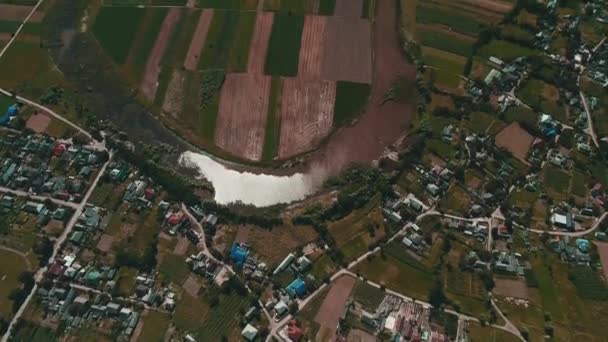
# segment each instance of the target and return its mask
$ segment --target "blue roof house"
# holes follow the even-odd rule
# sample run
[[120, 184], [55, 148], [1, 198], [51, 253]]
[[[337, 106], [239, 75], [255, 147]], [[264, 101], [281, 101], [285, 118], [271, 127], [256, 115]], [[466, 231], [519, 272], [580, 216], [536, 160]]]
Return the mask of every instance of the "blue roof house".
[[4, 114], [0, 119], [0, 125], [2, 125], [6, 124], [14, 117], [18, 114], [18, 112], [19, 108], [17, 104], [12, 104], [14, 105], [9, 106], [5, 113]]
[[307, 291], [305, 282], [300, 278], [297, 278], [289, 284], [286, 289], [287, 292], [290, 296], [295, 297], [303, 297], [306, 295]]
[[232, 247], [230, 254], [230, 257], [237, 266], [242, 267], [247, 258], [249, 253], [248, 249], [240, 245], [235, 243]]

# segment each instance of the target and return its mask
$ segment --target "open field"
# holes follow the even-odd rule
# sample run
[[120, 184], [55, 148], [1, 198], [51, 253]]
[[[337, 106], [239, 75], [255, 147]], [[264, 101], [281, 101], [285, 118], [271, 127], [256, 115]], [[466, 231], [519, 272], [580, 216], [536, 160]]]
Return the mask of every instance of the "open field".
[[247, 71], [250, 73], [262, 74], [264, 70], [268, 46], [273, 25], [274, 15], [272, 12], [259, 12], [257, 16], [253, 33], [248, 59]]
[[[348, 276], [343, 276], [333, 282], [329, 290], [329, 291], [317, 313], [315, 319], [316, 322], [332, 331], [337, 327], [344, 310], [344, 307], [356, 282], [355, 278]], [[327, 340], [334, 340], [332, 337]]]
[[235, 11], [222, 11], [216, 10], [213, 14], [213, 18], [209, 27], [199, 62], [198, 70], [215, 69], [221, 69], [226, 66], [229, 56], [231, 43], [234, 38], [240, 15]]
[[307, 151], [313, 148], [327, 136], [331, 130], [333, 121], [333, 110], [336, 93], [336, 86], [334, 82], [320, 81], [308, 81], [297, 78], [284, 80], [281, 104], [281, 128], [279, 154], [279, 158], [287, 158]]
[[263, 158], [264, 161], [268, 161], [273, 159], [277, 156], [280, 140], [280, 131], [281, 127], [280, 118], [280, 109], [281, 107], [280, 102], [282, 90], [282, 79], [279, 77], [273, 77], [271, 83], [270, 94], [269, 98], [268, 111], [264, 143]]
[[476, 41], [474, 39], [468, 36], [449, 31], [443, 28], [439, 28], [429, 25], [419, 25], [417, 29], [417, 34], [418, 40], [422, 45], [460, 55], [465, 56], [471, 56], [473, 45]]
[[213, 17], [213, 10], [207, 9], [201, 12], [197, 25], [195, 30], [184, 62], [184, 66], [186, 69], [191, 71], [196, 70], [200, 59], [200, 55], [205, 45], [206, 39]]
[[248, 74], [229, 74], [222, 88], [219, 106], [219, 113], [217, 121], [215, 136], [215, 143], [223, 149], [233, 154], [246, 159], [258, 161], [262, 158], [266, 125], [266, 118], [268, 111], [268, 103], [271, 85], [271, 77], [262, 75]]
[[475, 37], [480, 31], [481, 27], [481, 23], [475, 19], [475, 17], [453, 11], [448, 8], [444, 8], [431, 4], [424, 4], [419, 1], [416, 10], [416, 20], [418, 23], [431, 24], [438, 24], [448, 26], [454, 31]]
[[141, 85], [141, 91], [143, 96], [147, 101], [152, 102], [156, 96], [156, 92], [158, 87], [158, 80], [161, 70], [161, 61], [173, 32], [175, 26], [182, 16], [181, 10], [177, 8], [170, 8], [166, 16], [165, 16], [147, 61]]
[[275, 15], [270, 38], [265, 65], [265, 73], [270, 75], [291, 76], [295, 76], [298, 70], [301, 41], [304, 25], [304, 16], [295, 15], [291, 15], [287, 13], [279, 13]]
[[529, 150], [535, 138], [526, 131], [515, 121], [498, 133], [495, 140], [497, 145], [504, 148], [513, 154], [513, 156], [522, 161], [525, 162]]
[[256, 8], [257, 4], [257, 0], [198, 0], [198, 5], [203, 8], [211, 8], [229, 10], [252, 10]]
[[335, 0], [335, 4], [334, 15], [337, 16], [356, 18], [360, 18], [363, 4], [363, 0]]
[[423, 59], [426, 64], [433, 68], [432, 72], [435, 76], [435, 80], [440, 84], [452, 88], [457, 88], [461, 81], [460, 76], [464, 71], [464, 67], [466, 63], [466, 57], [428, 47], [423, 47]]
[[8, 321], [13, 316], [13, 303], [8, 297], [12, 290], [19, 288], [21, 284], [19, 277], [22, 272], [28, 271], [26, 262], [22, 256], [13, 252], [2, 250], [0, 248], [0, 317]]
[[141, 341], [160, 342], [164, 340], [164, 336], [168, 329], [172, 318], [168, 315], [160, 312], [150, 310], [146, 312], [146, 313], [143, 317], [143, 328], [139, 338]]
[[[129, 52], [130, 48], [133, 43], [138, 28], [144, 16], [144, 10], [140, 8], [127, 7], [103, 7], [97, 16], [92, 29], [99, 42], [109, 56], [119, 65], [125, 63]], [[120, 34], [115, 33], [120, 32]]]
[[346, 81], [340, 81], [336, 83], [336, 97], [334, 110], [333, 123], [334, 127], [340, 126], [346, 124], [358, 116], [365, 108], [368, 102], [370, 95], [371, 87], [369, 84], [348, 82]]
[[326, 37], [323, 61], [323, 78], [332, 81], [348, 81], [362, 83], [371, 83], [372, 75], [371, 44], [371, 30], [369, 21], [362, 19], [352, 18], [332, 17], [328, 19], [326, 26]]
[[231, 44], [226, 67], [226, 70], [230, 72], [245, 72], [248, 68], [248, 57], [256, 20], [256, 14], [253, 12], [239, 12], [239, 19], [235, 29], [234, 38]]
[[321, 79], [325, 44], [324, 43], [325, 34], [327, 23], [327, 18], [322, 16], [306, 16], [305, 19], [299, 59], [298, 74], [299, 78]]
[[[25, 6], [9, 4], [0, 4], [0, 21], [7, 21], [22, 22], [29, 14], [32, 10], [34, 6]], [[30, 18], [28, 22], [37, 23], [41, 22], [45, 14], [38, 9]]]
[[518, 57], [526, 56], [524, 57], [536, 56], [540, 54], [540, 51], [531, 49], [511, 42], [500, 40], [493, 40], [488, 44], [481, 47], [478, 53], [481, 57], [488, 58], [494, 56], [508, 62]]

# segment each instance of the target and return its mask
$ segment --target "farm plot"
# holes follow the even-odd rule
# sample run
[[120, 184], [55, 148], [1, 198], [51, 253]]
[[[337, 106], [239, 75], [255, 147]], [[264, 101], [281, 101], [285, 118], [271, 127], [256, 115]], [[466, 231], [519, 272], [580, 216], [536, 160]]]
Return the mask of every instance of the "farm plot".
[[27, 265], [29, 264], [21, 255], [8, 251], [0, 250], [0, 279], [3, 279], [0, 283], [0, 318], [9, 321], [13, 314], [12, 308], [13, 306], [12, 301], [8, 298], [10, 293], [21, 286], [19, 279], [20, 274], [25, 271], [28, 271]]
[[264, 143], [269, 94], [270, 94], [271, 78], [263, 75], [235, 74], [229, 74], [222, 89], [219, 107], [219, 116], [217, 122], [215, 136], [215, 142], [217, 146], [233, 154], [246, 159], [257, 161], [261, 160]]
[[336, 86], [334, 82], [324, 81], [307, 81], [299, 79], [285, 79], [282, 93], [281, 112], [281, 124], [279, 158], [287, 158], [310, 150], [330, 133], [333, 121], [333, 111], [336, 93]]
[[[352, 290], [356, 283], [356, 279], [349, 276], [342, 276], [333, 282], [315, 317], [315, 322], [326, 328], [331, 329], [332, 333], [338, 325], [344, 310], [344, 306]], [[326, 339], [329, 340], [334, 340], [334, 337]]]
[[304, 16], [295, 15], [291, 15], [287, 13], [279, 13], [274, 16], [274, 20], [268, 48], [265, 69], [266, 74], [278, 76], [295, 76], [298, 70], [300, 49], [304, 23]]
[[435, 69], [432, 70], [432, 71], [438, 84], [450, 88], [457, 88], [460, 83], [460, 76], [463, 72], [466, 61], [465, 57], [444, 51], [435, 49], [428, 47], [423, 47], [423, 58], [425, 63]]
[[207, 35], [213, 18], [213, 10], [207, 9], [202, 11], [200, 16], [185, 59], [184, 64], [185, 69], [193, 71], [197, 69], [198, 64], [200, 57], [201, 52], [205, 44]]
[[[9, 21], [22, 22], [29, 14], [32, 10], [34, 6], [25, 6], [10, 4], [0, 4], [0, 21]], [[44, 16], [44, 13], [38, 10], [31, 16], [28, 22], [38, 23], [41, 22]]]
[[416, 31], [419, 41], [422, 45], [460, 55], [465, 56], [469, 56], [472, 54], [472, 50], [475, 40], [471, 37], [461, 34], [438, 28], [434, 26], [424, 25], [419, 25]]
[[429, 4], [423, 4], [422, 2], [418, 2], [416, 9], [416, 19], [417, 23], [432, 24], [443, 25], [447, 26], [453, 30], [460, 33], [472, 36], [477, 36], [481, 29], [481, 23], [475, 19], [475, 17], [464, 14], [460, 11], [454, 11], [453, 9], [445, 8]]
[[158, 86], [158, 79], [161, 69], [161, 60], [169, 43], [171, 37], [176, 24], [180, 19], [182, 14], [181, 9], [175, 8], [171, 8], [168, 12], [163, 21], [160, 30], [146, 64], [143, 80], [140, 87], [142, 94], [147, 101], [153, 101], [155, 97]]
[[513, 154], [514, 157], [524, 162], [526, 161], [526, 157], [534, 139], [535, 138], [522, 128], [516, 121], [506, 127], [496, 135], [496, 145], [504, 148]]
[[371, 42], [371, 30], [369, 20], [354, 18], [330, 17], [327, 23], [323, 63], [323, 78], [332, 81], [348, 81], [362, 83], [371, 83], [372, 75]]
[[540, 51], [534, 50], [521, 45], [516, 44], [511, 42], [500, 40], [494, 40], [488, 44], [481, 47], [478, 53], [479, 56], [486, 58], [493, 56], [500, 58], [505, 61], [510, 61], [518, 57], [528, 57], [540, 55]]
[[171, 115], [172, 117], [177, 118], [177, 117], [181, 111], [185, 95], [184, 91], [186, 84], [186, 73], [179, 70], [173, 70], [166, 92], [164, 96], [164, 100], [162, 106], [162, 111], [167, 114]]
[[[332, 3], [336, 0], [264, 0], [263, 7], [265, 11], [286, 12], [301, 14], [307, 14], [318, 13], [320, 6], [321, 2], [326, 3]], [[324, 6], [328, 6], [325, 3]]]
[[254, 10], [257, 6], [258, 0], [198, 0], [199, 7], [205, 8], [209, 8], [229, 10]]
[[323, 58], [325, 45], [324, 40], [327, 23], [327, 18], [320, 16], [306, 16], [304, 26], [299, 60], [298, 73], [298, 77], [314, 79], [321, 79]]
[[144, 16], [144, 10], [140, 8], [128, 7], [103, 7], [97, 16], [92, 30], [97, 39], [102, 47], [115, 63], [121, 65], [125, 63], [139, 26]]
[[274, 15], [272, 12], [259, 12], [257, 15], [250, 48], [248, 60], [247, 71], [250, 73], [262, 74], [263, 73], [270, 36], [273, 25]]
[[360, 18], [363, 4], [363, 0], [336, 0], [335, 4], [334, 15], [337, 16], [356, 18]]

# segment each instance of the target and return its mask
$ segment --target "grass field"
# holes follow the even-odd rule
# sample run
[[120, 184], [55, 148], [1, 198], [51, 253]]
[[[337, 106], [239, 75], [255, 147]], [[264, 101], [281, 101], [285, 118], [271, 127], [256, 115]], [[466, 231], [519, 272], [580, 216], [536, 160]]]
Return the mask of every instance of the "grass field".
[[12, 308], [13, 306], [12, 302], [8, 297], [11, 291], [21, 286], [21, 284], [18, 278], [21, 273], [28, 270], [23, 257], [12, 252], [0, 250], [0, 279], [3, 279], [0, 282], [0, 317], [10, 321], [13, 314]]
[[[282, 12], [296, 14], [312, 14], [314, 6], [314, 1], [302, 0], [264, 0], [264, 10]], [[335, 0], [319, 0], [319, 14], [325, 15], [329, 15], [333, 14], [333, 10], [335, 6]]]
[[353, 291], [353, 299], [359, 302], [369, 309], [367, 311], [374, 312], [381, 303], [385, 296], [385, 292], [380, 289], [370, 285], [365, 282], [358, 282], [356, 286]]
[[235, 11], [215, 11], [213, 17], [199, 62], [199, 69], [203, 70], [208, 69], [223, 69], [227, 62], [229, 57], [231, 43], [234, 37], [239, 20], [239, 12]]
[[278, 112], [280, 105], [281, 94], [282, 90], [281, 81], [280, 77], [272, 77], [268, 111], [263, 153], [262, 159], [265, 161], [271, 161], [278, 153], [280, 134], [280, 116]]
[[568, 194], [568, 190], [570, 179], [570, 175], [558, 168], [551, 165], [545, 168], [544, 173], [544, 185], [546, 189], [550, 196], [554, 197], [554, 199], [565, 199]]
[[143, 318], [144, 325], [139, 338], [141, 341], [160, 342], [164, 341], [164, 336], [171, 322], [171, 317], [167, 314], [162, 313], [157, 311], [149, 311]]
[[474, 40], [470, 39], [463, 39], [456, 36], [432, 30], [418, 29], [417, 33], [419, 41], [422, 45], [464, 56], [471, 56]]
[[502, 342], [514, 342], [521, 341], [516, 336], [508, 333], [502, 330], [490, 327], [483, 327], [477, 323], [470, 323], [467, 329], [468, 334], [472, 341]]
[[304, 16], [289, 14], [291, 13], [281, 13], [275, 15], [266, 59], [265, 70], [265, 74], [285, 76], [296, 76], [298, 69], [299, 57], [304, 20]]
[[388, 288], [408, 296], [418, 299], [426, 300], [433, 281], [433, 276], [431, 270], [427, 268], [407, 254], [398, 242], [390, 244], [386, 247], [385, 257], [376, 255], [373, 259], [364, 261], [357, 266], [357, 271], [372, 281], [384, 285]]
[[523, 123], [529, 127], [536, 127], [538, 120], [538, 116], [531, 110], [526, 107], [522, 106], [510, 106], [504, 114], [504, 118], [508, 123], [515, 122]]
[[249, 49], [253, 32], [254, 25], [256, 20], [256, 16], [255, 12], [240, 12], [238, 22], [235, 31], [234, 40], [230, 49], [229, 57], [227, 67], [227, 71], [240, 72], [245, 72], [247, 68]]
[[254, 10], [257, 5], [257, 0], [198, 0], [199, 7], [206, 8], [210, 8], [232, 10]]
[[182, 19], [177, 22], [173, 35], [169, 42], [165, 53], [162, 60], [162, 64], [172, 67], [179, 68], [183, 66], [197, 23], [201, 14], [201, 10], [189, 10], [184, 12], [183, 10]]
[[364, 110], [369, 98], [371, 87], [369, 84], [349, 82], [345, 81], [340, 81], [336, 83], [336, 96], [333, 120], [333, 126], [337, 127], [348, 123], [359, 115]]
[[172, 282], [180, 285], [184, 282], [190, 273], [190, 270], [183, 257], [172, 254], [169, 254], [164, 257], [162, 261], [158, 267], [158, 272], [160, 273], [160, 277], [163, 281], [168, 283]]
[[119, 65], [125, 62], [134, 39], [135, 35], [144, 15], [144, 10], [140, 8], [128, 7], [103, 7], [97, 16], [94, 24], [92, 30], [97, 39], [108, 55]]
[[[210, 309], [207, 314], [202, 316], [202, 324], [197, 327], [196, 332], [197, 337], [202, 341], [220, 341], [223, 335], [229, 337], [229, 340], [234, 340], [234, 337], [239, 335], [241, 329], [239, 326], [240, 318], [248, 307], [249, 300], [245, 297], [240, 297], [234, 293], [230, 295], [220, 295], [219, 305]], [[220, 291], [216, 288], [209, 291]]]
[[480, 134], [486, 133], [485, 132], [496, 119], [495, 117], [487, 113], [483, 112], [475, 112], [471, 112], [469, 120], [464, 121], [463, 126], [468, 129], [475, 133]]
[[432, 74], [436, 82], [443, 85], [454, 88], [458, 87], [461, 80], [459, 76], [464, 72], [464, 67], [466, 63], [466, 58], [462, 56], [428, 47], [423, 47], [423, 59], [424, 63], [433, 68]]
[[448, 213], [455, 214], [466, 214], [470, 208], [473, 203], [470, 196], [462, 187], [458, 186], [453, 186], [447, 193], [445, 197], [440, 200], [439, 205], [440, 208]]
[[142, 36], [142, 39], [134, 56], [133, 65], [132, 65], [135, 76], [138, 81], [142, 79], [150, 53], [153, 48], [160, 30], [162, 23], [168, 12], [167, 8], [150, 8], [145, 11], [151, 11], [150, 20], [145, 27], [145, 31]]
[[518, 57], [524, 57], [536, 56], [540, 54], [540, 51], [531, 49], [524, 46], [520, 45], [510, 42], [502, 40], [492, 40], [489, 44], [485, 45], [478, 50], [478, 55], [487, 58], [494, 56], [508, 62]]
[[439, 24], [448, 26], [457, 32], [469, 35], [474, 37], [478, 34], [481, 28], [481, 23], [477, 21], [471, 16], [466, 15], [430, 4], [423, 4], [422, 2], [418, 2], [416, 9], [416, 21], [420, 23], [431, 24]]
[[334, 14], [335, 4], [336, 0], [321, 0], [319, 4], [319, 14], [322, 15], [332, 15]]

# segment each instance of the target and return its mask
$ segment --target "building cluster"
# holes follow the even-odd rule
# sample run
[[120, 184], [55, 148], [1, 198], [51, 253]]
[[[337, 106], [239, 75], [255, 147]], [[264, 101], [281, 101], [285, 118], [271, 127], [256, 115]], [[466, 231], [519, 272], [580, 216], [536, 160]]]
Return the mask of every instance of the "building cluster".
[[349, 302], [345, 309], [344, 318], [348, 315], [354, 315], [359, 317], [360, 322], [366, 329], [378, 333], [383, 332], [391, 335], [391, 341], [401, 341], [424, 342], [436, 341], [441, 342], [449, 340], [442, 327], [433, 325], [429, 322], [430, 308], [414, 302], [404, 301], [400, 298], [390, 295], [386, 295], [380, 305], [375, 311], [371, 312], [359, 302]]
[[86, 291], [70, 286], [52, 285], [46, 288], [42, 287], [38, 289], [37, 294], [38, 298], [48, 315], [47, 320], [64, 323], [67, 332], [72, 330], [76, 333], [84, 328], [91, 327], [108, 331], [120, 341], [128, 341], [133, 333], [140, 319], [141, 314], [132, 303], [122, 300], [115, 300], [107, 294]]
[[11, 133], [7, 133], [0, 138], [0, 186], [13, 189], [25, 191], [34, 194], [48, 195], [61, 200], [79, 202], [87, 190], [91, 177], [107, 157], [104, 152], [98, 152], [93, 147], [74, 144], [57, 140], [41, 135], [23, 135]]

